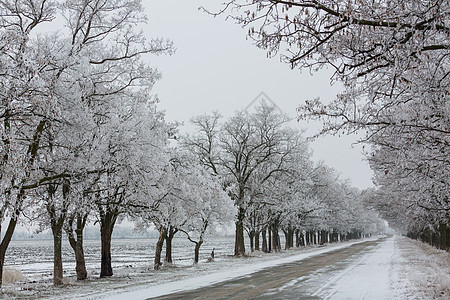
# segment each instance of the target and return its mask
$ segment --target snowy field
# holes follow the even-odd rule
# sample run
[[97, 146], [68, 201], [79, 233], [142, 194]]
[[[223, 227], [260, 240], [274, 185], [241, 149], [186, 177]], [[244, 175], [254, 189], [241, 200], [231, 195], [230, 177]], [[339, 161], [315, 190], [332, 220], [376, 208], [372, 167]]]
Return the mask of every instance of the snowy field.
[[[204, 286], [242, 276], [249, 276], [256, 271], [281, 264], [304, 259], [339, 248], [348, 247], [357, 242], [334, 244], [316, 248], [298, 249], [272, 254], [255, 253], [249, 257], [236, 259], [231, 257], [233, 242], [232, 237], [212, 240], [203, 248], [201, 264], [192, 267], [191, 253], [185, 250], [181, 252], [183, 238], [174, 242], [174, 252], [175, 264], [158, 272], [151, 270], [152, 247], [151, 240], [114, 240], [113, 254], [116, 267], [114, 277], [106, 279], [98, 279], [96, 268], [98, 268], [98, 253], [94, 252], [96, 245], [87, 246], [88, 267], [91, 278], [81, 284], [74, 279], [73, 262], [67, 261], [64, 265], [67, 272], [64, 286], [55, 288], [51, 284], [51, 243], [31, 245], [17, 241], [12, 248], [18, 255], [12, 264], [10, 260], [6, 268], [12, 270], [19, 270], [25, 278], [21, 281], [5, 285], [4, 298], [25, 297], [33, 297], [59, 299], [72, 299], [76, 298], [95, 299], [102, 297], [106, 299], [141, 299], [168, 294], [177, 291]], [[441, 251], [403, 237], [394, 237], [387, 239], [343, 269], [333, 273], [322, 271], [305, 279], [318, 284], [312, 294], [321, 299], [450, 299], [450, 260], [449, 253]], [[216, 248], [217, 259], [211, 263], [205, 262], [212, 247]], [[38, 251], [45, 251], [46, 261], [40, 261]], [[27, 258], [26, 251], [37, 254]], [[192, 250], [192, 245], [186, 244], [187, 250]], [[44, 276], [39, 275], [44, 270]]]
[[[53, 266], [53, 240], [29, 240], [27, 241], [12, 241], [9, 247], [5, 261], [6, 269], [11, 269], [20, 271], [27, 281], [37, 281], [48, 280], [52, 278]], [[145, 268], [152, 267], [157, 239], [158, 238], [152, 238], [148, 239], [112, 239], [112, 261], [113, 269], [120, 273], [126, 269]], [[201, 247], [200, 258], [206, 260], [209, 255], [214, 247], [216, 255], [221, 256], [231, 255], [234, 250], [234, 237], [226, 237], [222, 238], [208, 238]], [[173, 243], [173, 257], [174, 263], [178, 266], [188, 266], [192, 265], [194, 253], [194, 244], [190, 242], [184, 237], [175, 237]], [[101, 247], [100, 240], [84, 240], [84, 250], [86, 262], [86, 267], [90, 276], [98, 276], [99, 274], [101, 256], [100, 251]], [[64, 276], [69, 278], [76, 275], [74, 253], [68, 242], [64, 239], [63, 244], [63, 260]]]

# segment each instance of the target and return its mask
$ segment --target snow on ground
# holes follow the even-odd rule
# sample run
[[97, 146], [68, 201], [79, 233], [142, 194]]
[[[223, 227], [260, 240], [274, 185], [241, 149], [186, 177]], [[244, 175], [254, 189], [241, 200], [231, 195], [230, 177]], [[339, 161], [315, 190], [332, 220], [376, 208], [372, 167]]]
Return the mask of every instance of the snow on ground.
[[[332, 244], [324, 247], [298, 249], [268, 254], [257, 252], [249, 257], [237, 258], [229, 256], [222, 256], [210, 263], [203, 262], [195, 266], [177, 265], [167, 267], [160, 271], [153, 271], [146, 267], [129, 267], [117, 269], [113, 277], [104, 279], [91, 278], [84, 282], [77, 282], [74, 277], [67, 277], [63, 287], [53, 287], [50, 280], [33, 282], [21, 282], [5, 286], [3, 298], [28, 298], [26, 297], [56, 299], [143, 299], [209, 285], [236, 277], [247, 276], [259, 270], [282, 264], [300, 260], [341, 248], [347, 247], [362, 241], [354, 241], [345, 243]], [[312, 293], [319, 298], [326, 299], [450, 299], [450, 260], [449, 253], [403, 237], [396, 236], [385, 240], [373, 249], [362, 255], [344, 269], [338, 272], [324, 282]]]
[[450, 253], [420, 242], [403, 237], [395, 237], [395, 247], [396, 251], [392, 262], [393, 274], [392, 283], [394, 287], [396, 294], [401, 296], [397, 299], [450, 299]]

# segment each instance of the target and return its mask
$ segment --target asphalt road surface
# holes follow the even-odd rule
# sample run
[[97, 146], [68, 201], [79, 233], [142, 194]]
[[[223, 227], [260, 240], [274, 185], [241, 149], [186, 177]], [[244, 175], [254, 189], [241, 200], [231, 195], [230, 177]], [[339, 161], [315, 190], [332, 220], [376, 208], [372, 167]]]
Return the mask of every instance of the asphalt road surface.
[[[377, 251], [381, 244], [386, 242], [386, 240], [378, 240], [376, 241], [368, 241], [357, 244], [347, 248], [337, 250], [316, 256], [300, 261], [282, 265], [262, 270], [246, 276], [223, 282], [199, 289], [176, 293], [156, 298], [159, 299], [263, 299], [322, 299], [332, 298], [327, 291], [339, 280], [353, 272], [357, 272], [358, 268], [367, 258], [371, 253]], [[351, 274], [352, 278], [359, 275]], [[369, 299], [372, 297], [361, 297]]]

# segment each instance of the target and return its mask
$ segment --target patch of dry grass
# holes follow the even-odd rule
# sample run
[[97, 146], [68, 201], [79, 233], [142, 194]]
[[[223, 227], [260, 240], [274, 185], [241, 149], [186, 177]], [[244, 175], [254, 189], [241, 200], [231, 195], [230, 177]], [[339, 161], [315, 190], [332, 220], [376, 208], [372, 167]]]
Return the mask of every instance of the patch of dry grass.
[[450, 299], [450, 254], [446, 251], [440, 250], [421, 242], [402, 237], [398, 241], [398, 246], [400, 250], [400, 254], [405, 262], [402, 265], [401, 270], [406, 279], [412, 284], [409, 288], [409, 295], [410, 299]]
[[25, 278], [19, 270], [11, 269], [5, 269], [3, 273], [3, 284], [10, 284], [25, 280]]

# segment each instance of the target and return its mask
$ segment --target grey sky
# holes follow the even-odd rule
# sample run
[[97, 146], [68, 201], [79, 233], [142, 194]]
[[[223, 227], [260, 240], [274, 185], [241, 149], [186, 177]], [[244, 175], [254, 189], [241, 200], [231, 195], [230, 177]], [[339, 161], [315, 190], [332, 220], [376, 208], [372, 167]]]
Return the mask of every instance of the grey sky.
[[[230, 21], [225, 21], [223, 16], [215, 18], [198, 10], [202, 5], [212, 9], [219, 7], [221, 0], [143, 0], [149, 20], [144, 29], [148, 37], [161, 37], [173, 40], [177, 49], [176, 53], [169, 57], [151, 57], [150, 63], [163, 73], [163, 77], [154, 88], [154, 92], [158, 94], [161, 100], [160, 107], [166, 110], [167, 119], [187, 122], [192, 116], [217, 110], [224, 116], [229, 116], [236, 110], [245, 108], [260, 92], [264, 92], [288, 115], [295, 117], [297, 106], [306, 100], [318, 97], [324, 100], [331, 99], [340, 90], [338, 85], [330, 86], [329, 79], [331, 73], [328, 69], [312, 76], [307, 71], [291, 70], [289, 65], [280, 62], [278, 58], [267, 59], [265, 52], [255, 47], [250, 40], [246, 40], [246, 30]], [[371, 172], [361, 153], [361, 146], [352, 147], [355, 137], [323, 137], [311, 144], [314, 161], [324, 160], [327, 165], [335, 168], [345, 178], [349, 178], [356, 187], [363, 188], [371, 186]], [[307, 134], [317, 130], [317, 124], [297, 123], [293, 126], [308, 127]]]

